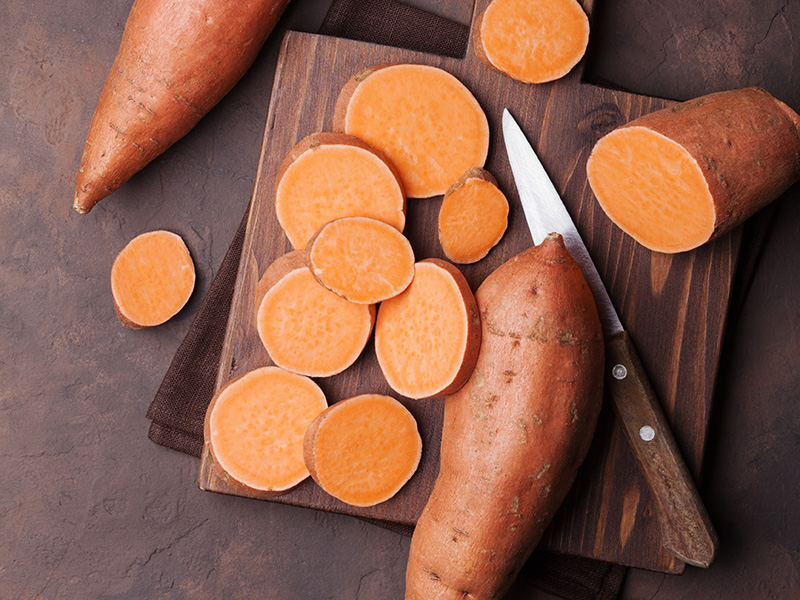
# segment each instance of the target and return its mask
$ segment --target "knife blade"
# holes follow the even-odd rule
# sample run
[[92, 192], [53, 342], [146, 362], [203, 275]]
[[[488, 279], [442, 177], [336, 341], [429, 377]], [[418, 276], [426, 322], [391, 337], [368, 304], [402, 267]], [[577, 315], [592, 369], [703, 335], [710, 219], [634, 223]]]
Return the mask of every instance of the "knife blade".
[[657, 504], [663, 545], [674, 556], [693, 566], [708, 567], [714, 559], [718, 545], [717, 535], [632, 342], [621, 322], [603, 282], [571, 217], [547, 173], [522, 130], [507, 109], [503, 113], [503, 134], [508, 157], [523, 209], [534, 243], [538, 245], [549, 233], [556, 232], [562, 235], [566, 247], [581, 269], [595, 300], [605, 336], [606, 361], [605, 382], [616, 412], [640, 469]]

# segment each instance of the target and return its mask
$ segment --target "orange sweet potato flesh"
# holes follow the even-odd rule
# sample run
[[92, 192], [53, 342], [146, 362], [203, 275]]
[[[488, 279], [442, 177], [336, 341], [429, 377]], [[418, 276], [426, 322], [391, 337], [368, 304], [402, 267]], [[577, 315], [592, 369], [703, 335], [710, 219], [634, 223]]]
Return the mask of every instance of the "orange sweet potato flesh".
[[234, 86], [251, 64], [288, 3], [288, 0], [242, 0], [233, 11], [230, 3], [220, 0], [135, 0], [127, 21], [118, 53], [110, 71], [93, 116], [78, 172], [73, 206], [80, 214], [88, 213], [97, 202], [114, 191], [183, 136]]
[[543, 243], [516, 256], [492, 273], [475, 293], [482, 320], [483, 342], [474, 372], [463, 388], [445, 399], [439, 475], [412, 537], [406, 580], [406, 600], [454, 599], [485, 600], [502, 598], [531, 553], [567, 493], [588, 450], [602, 402], [604, 348], [601, 328], [594, 300], [578, 267], [564, 247], [559, 235], [551, 234]]
[[111, 272], [111, 287], [116, 313], [122, 324], [131, 329], [138, 329], [155, 326], [165, 322], [180, 311], [192, 294], [195, 282], [195, 269], [187, 247], [180, 236], [168, 231], [158, 230], [139, 235], [128, 243], [114, 261]]
[[582, 58], [587, 48], [589, 36], [589, 19], [577, 0], [493, 0], [479, 17], [474, 28], [474, 48], [479, 58], [489, 66], [500, 71], [513, 78], [528, 83], [542, 83], [559, 79], [568, 73]]
[[392, 498], [414, 474], [421, 458], [422, 444], [415, 419], [403, 405], [392, 397], [376, 394], [364, 394], [338, 402], [316, 417], [306, 432], [304, 448], [305, 461], [313, 479], [326, 492], [344, 502], [359, 507], [372, 506]]
[[343, 371], [356, 360], [363, 350], [370, 336], [375, 317], [375, 306], [351, 303], [323, 287], [304, 264], [301, 253], [296, 252], [276, 261], [275, 268], [267, 269], [256, 291], [257, 310], [256, 323], [259, 336], [273, 362], [286, 370], [313, 377], [327, 377]]
[[233, 380], [217, 393], [208, 408], [205, 423], [205, 441], [210, 447], [213, 458], [227, 475], [228, 484], [242, 492], [273, 492], [278, 495], [294, 487], [308, 477], [309, 473], [303, 459], [303, 441], [308, 425], [328, 406], [322, 390], [309, 378], [270, 366], [251, 371]]
[[384, 222], [402, 231], [405, 225], [405, 193], [397, 171], [381, 152], [357, 138], [340, 133], [322, 132], [307, 136], [292, 149], [284, 160], [277, 174], [275, 204], [278, 220], [294, 249], [304, 248], [317, 230], [323, 225], [338, 218], [352, 216], [370, 217]]
[[415, 64], [397, 64], [371, 67], [358, 73], [344, 86], [337, 101], [334, 117], [334, 129], [360, 138], [384, 153], [398, 170], [409, 198], [424, 198], [443, 194], [468, 168], [483, 167], [488, 153], [489, 129], [487, 118], [474, 96], [460, 81], [446, 71], [431, 66]]
[[484, 258], [501, 239], [507, 227], [509, 207], [506, 197], [498, 187], [495, 178], [485, 169], [470, 169], [445, 193], [438, 217], [438, 234], [440, 243], [447, 258], [453, 262], [463, 264], [474, 263]]
[[641, 117], [609, 133], [595, 144], [587, 164], [588, 180], [600, 205], [612, 221], [641, 244], [654, 251], [669, 253], [688, 251], [725, 234], [779, 196], [800, 177], [800, 116], [761, 88], [746, 88], [708, 95]]
[[307, 249], [308, 264], [315, 278], [325, 287], [348, 300], [360, 304], [374, 304], [396, 296], [408, 287], [414, 276], [414, 253], [410, 243], [399, 231], [383, 222], [365, 217], [347, 217], [325, 224], [311, 240]]
[[375, 348], [380, 367], [389, 385], [397, 392], [409, 398], [426, 398], [452, 393], [462, 386], [469, 377], [476, 360], [481, 341], [480, 319], [472, 292], [460, 271], [451, 264], [439, 259], [428, 259], [416, 264], [414, 279], [404, 292], [382, 303], [379, 309], [375, 329]]

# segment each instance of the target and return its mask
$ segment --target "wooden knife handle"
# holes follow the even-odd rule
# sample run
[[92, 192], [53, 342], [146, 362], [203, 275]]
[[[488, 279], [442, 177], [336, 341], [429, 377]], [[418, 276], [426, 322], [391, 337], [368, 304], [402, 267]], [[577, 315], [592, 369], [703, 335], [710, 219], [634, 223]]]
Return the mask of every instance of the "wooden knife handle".
[[606, 340], [606, 385], [610, 391], [616, 411], [637, 461], [658, 506], [664, 548], [688, 564], [707, 568], [713, 560], [718, 546], [718, 538], [689, 471], [682, 457], [663, 412], [628, 334], [623, 331]]

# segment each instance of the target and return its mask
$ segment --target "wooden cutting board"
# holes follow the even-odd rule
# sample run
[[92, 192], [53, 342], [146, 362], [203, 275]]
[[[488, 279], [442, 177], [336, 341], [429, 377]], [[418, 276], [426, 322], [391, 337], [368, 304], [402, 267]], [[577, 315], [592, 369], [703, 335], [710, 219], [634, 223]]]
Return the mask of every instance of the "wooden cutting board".
[[[250, 214], [217, 383], [217, 389], [236, 376], [271, 362], [256, 333], [254, 292], [259, 277], [271, 262], [291, 248], [277, 221], [273, 204], [274, 182], [280, 163], [297, 141], [313, 132], [330, 130], [335, 102], [340, 89], [353, 74], [373, 64], [404, 62], [423, 63], [442, 68], [457, 76], [474, 94], [486, 112], [492, 131], [487, 168], [496, 176], [511, 205], [508, 231], [500, 244], [483, 261], [461, 268], [473, 290], [500, 264], [532, 244], [504, 150], [500, 125], [502, 109], [508, 107], [529, 137], [574, 218], [625, 325], [635, 343], [693, 474], [700, 474], [726, 316], [740, 240], [738, 231], [698, 250], [675, 256], [654, 254], [634, 242], [608, 220], [595, 201], [585, 178], [585, 162], [596, 140], [616, 126], [669, 104], [664, 100], [602, 88], [582, 82], [583, 63], [560, 81], [542, 85], [521, 84], [483, 65], [470, 47], [461, 61], [389, 47], [290, 31], [283, 41], [274, 82]], [[655, 505], [607, 401], [593, 446], [573, 488], [539, 547], [669, 573], [680, 573], [685, 565], [662, 549]], [[417, 418], [425, 446], [418, 473], [394, 499], [372, 508], [355, 509], [327, 495], [310, 480], [272, 501], [412, 525], [423, 508], [438, 471], [442, 400], [416, 401], [400, 398]], [[355, 365], [338, 376], [317, 380], [331, 403], [366, 391], [396, 395], [385, 383], [370, 343]], [[418, 259], [444, 257], [438, 243], [436, 221], [441, 198], [409, 201], [406, 231]], [[206, 443], [198, 483], [203, 490], [241, 495], [227, 484]], [[475, 15], [489, 2], [478, 0]], [[590, 1], [583, 4], [591, 15]]]

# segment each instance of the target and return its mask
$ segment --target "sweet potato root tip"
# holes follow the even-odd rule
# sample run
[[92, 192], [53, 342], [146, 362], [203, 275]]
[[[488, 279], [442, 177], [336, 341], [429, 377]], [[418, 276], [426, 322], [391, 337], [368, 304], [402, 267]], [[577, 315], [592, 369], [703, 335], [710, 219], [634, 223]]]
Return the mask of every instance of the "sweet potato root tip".
[[[459, 391], [445, 399], [439, 474], [430, 497], [418, 521], [411, 543], [406, 579], [406, 599], [454, 598], [501, 599], [534, 548], [568, 491], [591, 443], [602, 400], [604, 350], [601, 327], [592, 296], [578, 267], [557, 235], [509, 260], [486, 279], [476, 293], [483, 331], [482, 346], [471, 378]], [[574, 343], [559, 343], [568, 334]]]
[[397, 171], [381, 152], [357, 138], [340, 133], [323, 132], [310, 135], [297, 144], [289, 153], [281, 166], [277, 177], [275, 203], [278, 220], [294, 249], [304, 248], [317, 229], [334, 219], [351, 216], [366, 216], [382, 221], [402, 231], [405, 224], [405, 193]]
[[442, 194], [469, 168], [482, 167], [488, 154], [489, 128], [485, 114], [471, 92], [454, 76], [438, 68], [416, 64], [379, 65], [359, 73], [345, 85], [337, 102], [334, 129], [356, 136], [384, 152], [399, 172], [408, 197], [424, 198]]
[[344, 502], [359, 507], [372, 506], [392, 498], [415, 473], [421, 457], [422, 443], [414, 417], [400, 402], [388, 396], [373, 394], [365, 394], [338, 402], [321, 413], [310, 425], [305, 437], [304, 453], [306, 464], [312, 477], [324, 491]]
[[281, 493], [291, 489], [309, 476], [303, 458], [303, 441], [308, 425], [328, 406], [323, 392], [311, 379], [274, 367], [263, 367], [247, 373], [233, 380], [218, 392], [208, 408], [205, 424], [205, 438], [217, 463], [227, 473], [230, 484], [245, 491], [254, 490]]
[[506, 197], [498, 188], [495, 178], [484, 169], [471, 169], [460, 178], [445, 194], [438, 216], [438, 233], [441, 246], [448, 259], [456, 263], [467, 264], [479, 261], [499, 242], [506, 230], [509, 207]]
[[474, 28], [474, 48], [479, 58], [489, 66], [500, 71], [513, 78], [528, 83], [543, 83], [561, 78], [574, 68], [583, 56], [587, 48], [589, 36], [589, 19], [577, 0], [539, 0], [533, 3], [528, 0], [494, 0], [479, 17]]
[[712, 94], [643, 116], [615, 130], [597, 142], [587, 162], [588, 180], [600, 205], [612, 221], [641, 244], [654, 251], [672, 253], [691, 250], [728, 232], [781, 194], [800, 177], [800, 116], [758, 87]]
[[352, 364], [362, 352], [370, 335], [375, 315], [375, 306], [354, 304], [342, 298], [320, 285], [306, 266], [293, 268], [266, 291], [259, 305], [257, 315], [257, 331], [272, 361], [278, 366], [293, 372], [314, 377], [326, 377], [341, 372]]
[[378, 312], [375, 336], [375, 348], [380, 367], [389, 385], [397, 392], [409, 398], [425, 398], [452, 393], [463, 385], [471, 374], [481, 342], [480, 321], [474, 297], [464, 277], [456, 267], [442, 260], [429, 259], [416, 264], [414, 278], [406, 290], [399, 295], [382, 303]]
[[396, 229], [386, 223], [366, 217], [347, 217], [327, 223], [318, 231], [309, 243], [307, 253], [309, 267], [317, 280], [325, 287], [349, 301], [361, 304], [374, 304], [398, 295], [411, 283], [414, 273], [414, 254], [410, 242]]
[[111, 272], [111, 287], [116, 313], [122, 324], [132, 329], [140, 329], [164, 323], [181, 310], [191, 296], [195, 282], [195, 269], [187, 247], [179, 235], [163, 230], [158, 230], [139, 235], [128, 243], [115, 259]]

